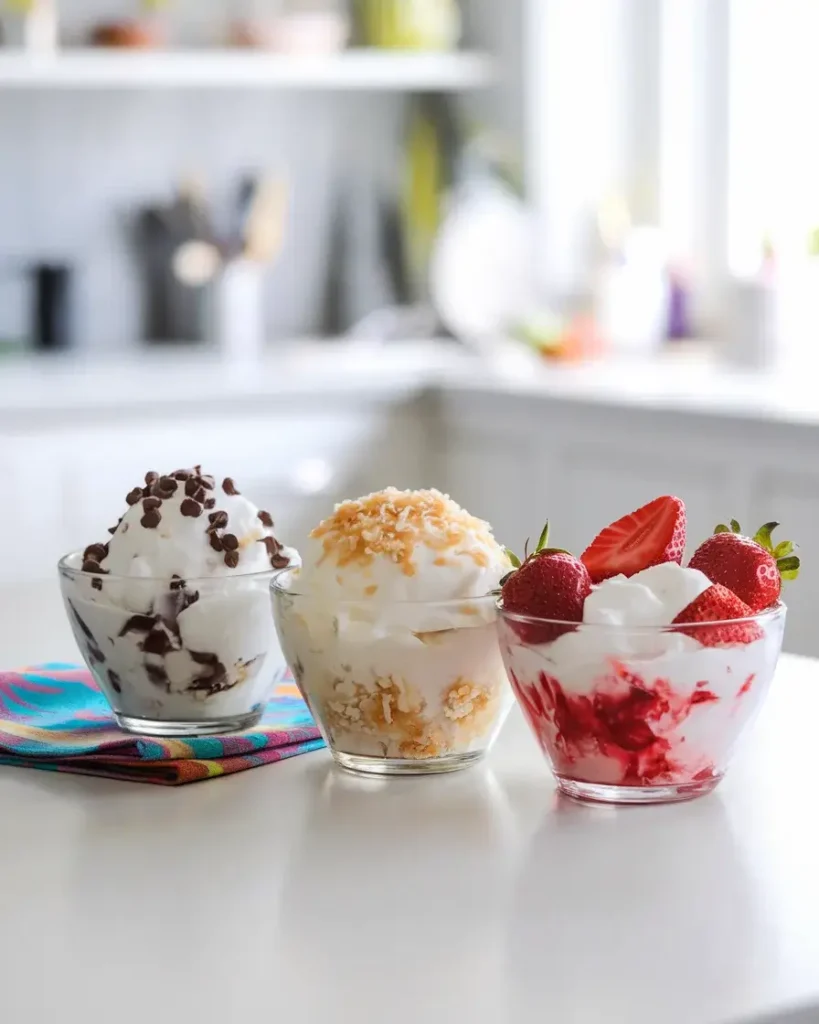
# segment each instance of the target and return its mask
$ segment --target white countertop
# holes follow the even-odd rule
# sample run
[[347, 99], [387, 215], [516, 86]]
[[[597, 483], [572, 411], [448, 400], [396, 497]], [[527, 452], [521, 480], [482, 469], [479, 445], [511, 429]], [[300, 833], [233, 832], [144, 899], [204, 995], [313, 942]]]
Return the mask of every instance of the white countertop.
[[739, 371], [719, 364], [702, 351], [683, 346], [648, 361], [621, 359], [578, 365], [547, 363], [520, 346], [499, 346], [493, 355], [481, 356], [454, 343], [418, 342], [384, 344], [337, 342], [303, 342], [278, 348], [258, 363], [226, 363], [216, 354], [143, 349], [125, 356], [67, 356], [0, 360], [0, 424], [17, 425], [22, 418], [96, 410], [201, 407], [202, 403], [260, 402], [333, 395], [368, 395], [389, 400], [431, 388], [533, 399], [542, 398], [794, 424], [819, 425], [819, 399], [810, 365], [801, 367], [801, 373]]
[[[785, 1022], [785, 1006], [808, 1006], [799, 1022], [819, 1021], [819, 874], [815, 866], [819, 825], [811, 763], [819, 705], [815, 662], [786, 657], [761, 722], [721, 790], [695, 803], [649, 809], [585, 807], [557, 797], [540, 755], [516, 711], [486, 765], [449, 777], [377, 782], [336, 773], [325, 751], [198, 785], [175, 789], [0, 768], [0, 1020], [23, 1024], [130, 1024], [187, 1020], [208, 1024], [277, 1020], [293, 1024], [409, 1024], [417, 1021], [480, 1024], [708, 1024], [755, 1019]], [[0, 594], [0, 665], [75, 655], [54, 585]]]

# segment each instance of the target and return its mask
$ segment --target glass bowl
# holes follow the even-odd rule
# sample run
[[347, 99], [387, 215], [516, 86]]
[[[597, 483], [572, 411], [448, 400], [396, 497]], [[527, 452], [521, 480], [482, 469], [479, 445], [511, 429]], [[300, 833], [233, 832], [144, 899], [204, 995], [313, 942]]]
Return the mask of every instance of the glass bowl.
[[497, 642], [495, 596], [487, 596], [440, 602], [339, 602], [329, 607], [297, 591], [297, 575], [289, 569], [276, 574], [271, 584], [274, 619], [285, 658], [337, 763], [345, 769], [380, 775], [441, 773], [465, 768], [482, 758], [494, 742], [513, 702]]
[[110, 704], [118, 724], [131, 733], [160, 736], [186, 736], [227, 733], [256, 725], [272, 692], [279, 654], [270, 617], [268, 587], [275, 570], [198, 579], [158, 579], [92, 574], [71, 567], [77, 555], [67, 555], [58, 565], [62, 595], [74, 636], [91, 672]]
[[709, 793], [723, 778], [738, 739], [760, 709], [770, 687], [782, 645], [786, 613], [784, 603], [745, 620], [687, 625], [627, 627], [592, 624], [571, 624], [519, 615], [506, 611], [498, 601], [500, 650], [513, 688], [527, 720], [563, 792], [575, 798], [615, 803], [649, 803], [682, 800]]

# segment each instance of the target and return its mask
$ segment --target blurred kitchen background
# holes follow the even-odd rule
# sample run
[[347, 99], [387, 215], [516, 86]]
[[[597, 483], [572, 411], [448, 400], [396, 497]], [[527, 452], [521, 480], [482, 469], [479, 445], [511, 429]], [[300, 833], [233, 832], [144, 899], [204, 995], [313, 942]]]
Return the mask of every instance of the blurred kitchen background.
[[791, 591], [790, 649], [819, 654], [812, 607], [819, 596], [812, 531], [819, 509], [819, 400], [812, 370], [819, 336], [819, 139], [805, 116], [819, 26], [819, 3], [765, 0], [0, 0], [0, 521], [5, 539], [0, 584], [34, 588], [50, 578], [58, 555], [99, 538], [142, 473], [196, 462], [233, 477], [276, 518], [281, 538], [297, 544], [337, 499], [386, 485], [437, 485], [493, 523], [501, 540], [516, 548], [550, 516], [558, 543], [579, 550], [604, 523], [661, 492], [676, 492], [688, 502], [692, 542], [732, 516], [750, 531], [772, 518], [802, 547], [805, 577]]

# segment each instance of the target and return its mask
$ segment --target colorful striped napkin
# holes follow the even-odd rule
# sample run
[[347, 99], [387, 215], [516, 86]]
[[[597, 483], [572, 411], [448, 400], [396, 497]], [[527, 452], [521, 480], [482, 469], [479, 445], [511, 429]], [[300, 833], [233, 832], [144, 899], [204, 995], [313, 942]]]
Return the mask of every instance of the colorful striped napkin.
[[324, 743], [290, 675], [283, 671], [260, 724], [254, 729], [223, 736], [180, 739], [139, 738], [121, 731], [115, 723], [108, 704], [87, 670], [65, 664], [51, 664], [0, 674], [0, 764], [167, 785], [178, 785], [230, 774], [320, 748]]

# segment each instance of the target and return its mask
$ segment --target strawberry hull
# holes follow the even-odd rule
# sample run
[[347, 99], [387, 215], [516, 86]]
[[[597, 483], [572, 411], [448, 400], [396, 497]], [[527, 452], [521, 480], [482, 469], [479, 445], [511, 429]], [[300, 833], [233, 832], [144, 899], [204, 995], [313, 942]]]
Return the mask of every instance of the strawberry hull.
[[672, 627], [634, 628], [584, 625], [548, 644], [522, 644], [513, 617], [502, 613], [499, 627], [501, 651], [515, 695], [562, 791], [574, 797], [611, 802], [646, 803], [685, 799], [711, 791], [723, 776], [740, 737], [762, 706], [773, 678], [784, 631], [785, 610], [783, 606], [756, 618], [755, 639], [746, 643], [715, 647], [698, 642], [694, 625], [683, 634]]

